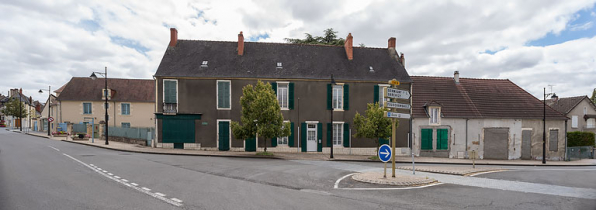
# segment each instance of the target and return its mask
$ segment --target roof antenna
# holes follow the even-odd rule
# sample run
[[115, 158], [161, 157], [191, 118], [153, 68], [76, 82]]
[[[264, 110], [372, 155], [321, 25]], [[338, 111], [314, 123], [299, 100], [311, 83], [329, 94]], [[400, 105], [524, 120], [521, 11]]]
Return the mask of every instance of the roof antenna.
[[553, 92], [553, 87], [556, 85], [549, 85], [551, 84], [547, 85], [550, 87], [550, 94], [554, 93]]

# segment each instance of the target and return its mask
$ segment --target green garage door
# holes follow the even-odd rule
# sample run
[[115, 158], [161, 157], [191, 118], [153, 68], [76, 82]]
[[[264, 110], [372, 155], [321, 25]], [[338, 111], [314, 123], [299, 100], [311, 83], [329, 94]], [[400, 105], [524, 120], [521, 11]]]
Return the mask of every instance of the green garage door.
[[157, 119], [162, 119], [162, 143], [173, 143], [175, 148], [183, 148], [184, 143], [195, 143], [195, 120], [200, 119], [200, 115], [171, 115], [173, 116], [165, 115], [157, 115]]

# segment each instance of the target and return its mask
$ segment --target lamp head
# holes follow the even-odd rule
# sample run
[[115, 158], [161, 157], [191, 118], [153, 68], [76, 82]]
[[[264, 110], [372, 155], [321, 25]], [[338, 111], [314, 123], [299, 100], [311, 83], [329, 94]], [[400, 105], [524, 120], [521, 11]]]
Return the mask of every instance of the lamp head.
[[93, 72], [91, 76], [90, 76], [92, 80], [96, 80], [97, 78], [96, 74]]
[[38, 92], [38, 93], [42, 94], [44, 92], [40, 89]]
[[553, 95], [552, 94], [551, 99], [553, 99], [555, 102], [558, 101], [558, 97], [554, 92]]

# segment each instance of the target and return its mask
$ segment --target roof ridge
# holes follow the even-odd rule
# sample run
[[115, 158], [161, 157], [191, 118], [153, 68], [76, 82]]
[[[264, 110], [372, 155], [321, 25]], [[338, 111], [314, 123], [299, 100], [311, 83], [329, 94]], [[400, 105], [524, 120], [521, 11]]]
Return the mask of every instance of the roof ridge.
[[[108, 80], [141, 80], [154, 81], [153, 79], [149, 79], [135, 78], [108, 78]], [[77, 78], [90, 79], [92, 78], [86, 77], [73, 77], [71, 78]], [[64, 86], [68, 84], [67, 82]]]
[[[341, 45], [342, 46], [336, 45], [315, 44], [297, 43], [293, 43], [273, 42], [255, 42], [245, 41], [244, 43], [268, 44], [277, 45], [291, 45], [308, 46], [312, 46], [333, 47], [339, 47], [343, 48], [345, 46]], [[183, 39], [178, 39], [178, 41], [182, 40], [183, 41], [197, 41], [212, 42], [233, 43], [237, 43], [237, 41], [214, 40], [203, 40]], [[353, 46], [353, 48], [368, 49], [387, 49], [389, 48], [375, 47], [367, 47]]]
[[[453, 79], [453, 77], [443, 76], [435, 76], [417, 75], [410, 75], [410, 77], [430, 78], [443, 78], [447, 79], [448, 78]], [[491, 80], [506, 81], [510, 79], [502, 79], [484, 78], [474, 78], [464, 77], [460, 77], [460, 79], [480, 80]]]

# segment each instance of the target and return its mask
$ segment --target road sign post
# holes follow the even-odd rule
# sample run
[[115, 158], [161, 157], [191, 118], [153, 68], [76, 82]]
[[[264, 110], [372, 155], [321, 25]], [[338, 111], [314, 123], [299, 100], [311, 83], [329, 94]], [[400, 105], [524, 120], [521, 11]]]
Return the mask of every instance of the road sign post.
[[[397, 103], [395, 99], [410, 99], [411, 95], [410, 95], [409, 91], [401, 90], [397, 89], [397, 86], [401, 83], [395, 79], [388, 82], [391, 87], [384, 89], [384, 97], [390, 98], [390, 101], [386, 101], [383, 105], [385, 108], [389, 108], [390, 110], [384, 112], [385, 117], [391, 118], [392, 125], [391, 145], [392, 151], [395, 151], [396, 139], [395, 130], [396, 132], [397, 122], [398, 122], [397, 118], [406, 119], [410, 119], [412, 115], [408, 114], [400, 113], [395, 112], [396, 109], [404, 109], [408, 110], [412, 107], [408, 104]], [[395, 177], [395, 155], [391, 155], [392, 165], [392, 177]]]
[[378, 152], [378, 156], [381, 161], [384, 162], [384, 178], [386, 178], [386, 168], [387, 170], [386, 163], [390, 160], [394, 160], [394, 156], [392, 152], [392, 149], [386, 144], [384, 144], [380, 146]]

